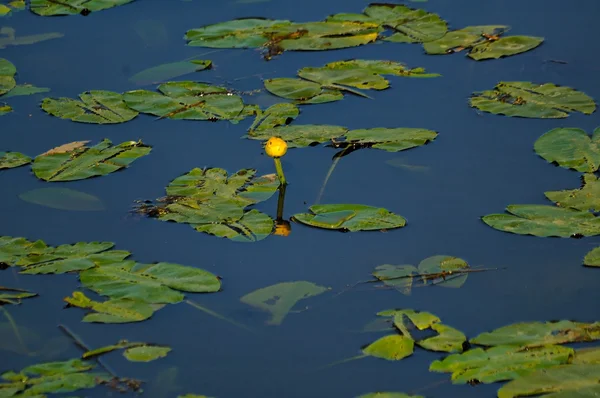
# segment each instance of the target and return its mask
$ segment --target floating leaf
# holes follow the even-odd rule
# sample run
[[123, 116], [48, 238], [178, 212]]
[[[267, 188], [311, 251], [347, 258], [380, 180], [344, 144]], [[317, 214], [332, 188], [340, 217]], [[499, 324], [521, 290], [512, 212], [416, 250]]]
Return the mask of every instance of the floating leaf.
[[593, 211], [597, 212], [600, 211], [600, 182], [594, 174], [585, 174], [582, 176], [583, 184], [582, 188], [573, 190], [553, 191], [545, 192], [545, 196], [554, 202], [560, 207], [576, 209], [582, 211]]
[[363, 349], [363, 354], [388, 360], [400, 360], [413, 354], [414, 348], [414, 340], [408, 337], [395, 334], [382, 337], [369, 345]]
[[13, 111], [12, 107], [11, 107], [8, 105], [4, 104], [0, 104], [0, 116], [4, 115]]
[[71, 15], [78, 14], [87, 15], [91, 12], [94, 12], [126, 4], [131, 2], [134, 0], [63, 0], [59, 1], [53, 0], [31, 0], [30, 8], [32, 12], [42, 16], [67, 15]]
[[156, 84], [191, 73], [212, 68], [212, 62], [209, 60], [190, 60], [163, 64], [155, 67], [149, 68], [137, 73], [130, 78], [129, 81], [139, 85]]
[[435, 255], [424, 260], [418, 265], [418, 270], [424, 284], [430, 282], [438, 286], [453, 288], [460, 288], [466, 281], [469, 273], [463, 273], [459, 272], [469, 269], [468, 263], [463, 259], [451, 256], [443, 255]]
[[30, 84], [21, 84], [16, 86], [2, 97], [4, 99], [11, 97], [31, 95], [41, 93], [49, 92], [51, 90], [48, 88], [41, 88], [34, 86]]
[[19, 372], [9, 371], [2, 374], [1, 378], [7, 382], [0, 383], [0, 395], [8, 397], [17, 396], [38, 397], [42, 397], [47, 393], [67, 393], [92, 388], [100, 384], [108, 382], [111, 378], [108, 374], [100, 373], [91, 373], [86, 371], [93, 369], [95, 365], [76, 359], [62, 362], [53, 362], [38, 364], [26, 367]]
[[537, 47], [545, 40], [541, 37], [519, 36], [500, 37], [508, 28], [507, 26], [497, 25], [488, 25], [486, 26], [471, 26], [458, 30], [449, 32], [443, 37], [437, 40], [424, 43], [423, 47], [428, 54], [447, 54], [457, 52], [466, 49], [470, 49], [468, 56], [475, 60], [494, 59], [502, 57], [514, 55], [528, 51]]
[[82, 322], [105, 323], [126, 323], [143, 321], [150, 318], [156, 310], [160, 309], [161, 307], [141, 301], [126, 299], [112, 299], [101, 302], [94, 301], [90, 299], [81, 292], [73, 292], [72, 297], [65, 297], [64, 301], [74, 307], [89, 309], [93, 311], [85, 315]]
[[6, 169], [19, 167], [27, 164], [31, 163], [31, 158], [21, 153], [17, 152], [6, 152], [0, 151], [0, 169]]
[[574, 352], [572, 348], [557, 346], [546, 346], [527, 349], [517, 346], [501, 345], [484, 350], [478, 347], [461, 354], [453, 354], [441, 360], [434, 361], [430, 367], [430, 371], [452, 373], [452, 383], [461, 384], [473, 382], [490, 383], [500, 381], [517, 379], [539, 369], [545, 369], [554, 366], [568, 363]]
[[555, 236], [562, 237], [587, 236], [592, 236], [600, 234], [600, 220], [591, 213], [551, 206], [539, 205], [509, 205], [506, 209], [510, 214], [492, 214], [484, 216], [482, 219], [485, 223], [494, 228], [502, 231], [526, 235], [533, 235], [543, 237]]
[[413, 277], [418, 275], [418, 269], [412, 265], [400, 265], [382, 264], [384, 265], [377, 266], [372, 274], [380, 281], [386, 285], [394, 288], [408, 296], [411, 292], [413, 281]]
[[307, 281], [298, 281], [294, 282], [286, 282], [273, 285], [259, 289], [241, 297], [240, 301], [244, 303], [262, 310], [271, 313], [271, 319], [266, 323], [272, 325], [280, 325], [286, 316], [298, 301], [320, 294], [330, 289]]
[[320, 84], [302, 79], [292, 78], [274, 78], [264, 80], [265, 89], [274, 95], [283, 98], [294, 100], [299, 104], [317, 104], [337, 101], [343, 99], [343, 95], [341, 91], [324, 87]]
[[299, 115], [299, 108], [293, 104], [287, 103], [279, 103], [270, 107], [263, 112], [259, 110], [255, 120], [249, 130], [251, 131], [256, 130], [264, 130], [287, 125]]
[[584, 348], [575, 350], [575, 355], [571, 363], [576, 364], [600, 364], [600, 347], [594, 347], [590, 348]]
[[122, 95], [127, 106], [142, 113], [148, 113], [163, 118], [193, 120], [232, 120], [240, 116], [244, 108], [244, 103], [240, 96], [230, 93], [226, 88], [190, 81], [164, 83], [158, 86], [159, 93], [153, 91], [143, 90], [128, 91]]
[[271, 234], [274, 228], [274, 222], [271, 217], [255, 209], [244, 213], [240, 219], [235, 221], [226, 221], [219, 223], [210, 223], [206, 224], [192, 225], [197, 231], [208, 233], [220, 237], [225, 237], [231, 240], [241, 242], [254, 242], [262, 240]]
[[13, 304], [13, 305], [21, 303], [21, 299], [29, 298], [38, 296], [38, 294], [36, 293], [29, 292], [25, 290], [0, 286], [0, 305], [9, 304]]
[[126, 167], [135, 160], [150, 153], [151, 147], [145, 145], [140, 141], [127, 141], [112, 147], [112, 141], [105, 139], [96, 145], [91, 147], [83, 146], [70, 151], [37, 156], [34, 160], [32, 169], [36, 177], [49, 182], [64, 181], [71, 181], [106, 175]]
[[586, 255], [584, 259], [584, 265], [594, 267], [600, 267], [600, 248], [595, 248], [586, 254]]
[[557, 128], [549, 131], [543, 135], [535, 142], [534, 147], [537, 154], [549, 162], [555, 162], [562, 167], [567, 168], [574, 169], [581, 172], [591, 173], [596, 171], [600, 165], [600, 150], [598, 146], [600, 143], [600, 127], [594, 130], [591, 138], [584, 130], [576, 128]]
[[127, 122], [138, 116], [138, 112], [131, 109], [126, 105], [121, 94], [109, 91], [93, 90], [79, 94], [80, 101], [69, 98], [45, 98], [42, 102], [41, 106], [43, 110], [52, 115], [64, 119], [68, 119], [77, 122], [99, 124], [111, 124]]
[[0, 96], [5, 94], [11, 90], [16, 86], [16, 82], [14, 76], [16, 73], [16, 67], [9, 61], [0, 57]]
[[130, 361], [135, 362], [149, 362], [161, 358], [166, 357], [169, 352], [171, 351], [171, 347], [162, 346], [148, 345], [139, 346], [130, 348], [124, 351], [123, 355]]
[[406, 222], [404, 218], [389, 211], [383, 208], [378, 208], [364, 205], [348, 204], [328, 204], [324, 205], [314, 205], [309, 208], [311, 213], [301, 213], [293, 216], [292, 220], [315, 227], [327, 229], [347, 230], [352, 232], [364, 230], [378, 230], [398, 228], [405, 226]]
[[340, 126], [326, 125], [291, 125], [293, 126], [278, 127], [269, 129], [250, 131], [247, 138], [267, 141], [270, 137], [275, 136], [285, 140], [289, 148], [304, 147], [314, 144], [328, 142], [335, 138], [339, 138], [349, 131], [345, 128]]
[[26, 202], [43, 206], [55, 209], [74, 211], [100, 211], [104, 210], [104, 206], [101, 200], [95, 196], [79, 191], [66, 188], [40, 188], [25, 192], [19, 195], [20, 199]]
[[221, 285], [219, 278], [207, 271], [197, 268], [172, 263], [140, 264], [133, 261], [124, 261], [119, 263], [105, 265], [85, 271], [80, 274], [80, 279], [83, 286], [100, 294], [115, 299], [128, 299], [144, 303], [176, 303], [182, 301], [185, 296], [179, 291], [199, 293], [219, 292]]
[[10, 45], [26, 45], [33, 44], [44, 41], [52, 39], [64, 37], [64, 34], [56, 32], [23, 36], [16, 36], [16, 32], [15, 29], [8, 27], [2, 27], [0, 30], [0, 49], [3, 49]]
[[530, 322], [518, 323], [502, 327], [488, 333], [483, 333], [471, 339], [471, 343], [485, 346], [514, 345], [524, 348], [566, 343], [594, 341], [600, 339], [600, 322], [592, 323], [584, 323], [568, 321], [558, 321], [554, 322]]
[[470, 100], [470, 105], [482, 111], [509, 116], [532, 118], [566, 118], [570, 112], [581, 112], [588, 115], [595, 111], [596, 105], [593, 99], [584, 93], [571, 88], [558, 86], [551, 83], [539, 84], [528, 82], [499, 82], [493, 90], [474, 93]]
[[[372, 393], [364, 394], [358, 397], [359, 398], [424, 398], [423, 396], [417, 395], [410, 395], [402, 393], [394, 392], [375, 392], [377, 393]], [[418, 0], [414, 0], [412, 1], [416, 1]]]
[[435, 323], [430, 326], [433, 330], [440, 333], [436, 336], [417, 341], [417, 344], [423, 348], [431, 351], [452, 352], [463, 352], [463, 346], [466, 342], [467, 338], [461, 331], [446, 325], [439, 323]]
[[386, 317], [393, 317], [394, 326], [406, 336], [411, 337], [411, 333], [409, 332], [409, 328], [413, 328], [412, 324], [419, 330], [423, 330], [431, 328], [434, 325], [441, 322], [440, 318], [433, 314], [423, 311], [417, 311], [410, 309], [394, 309], [388, 310], [381, 311], [376, 315]]
[[130, 255], [128, 251], [118, 250], [108, 250], [115, 245], [110, 242], [80, 242], [73, 245], [63, 245], [55, 247], [49, 247], [42, 241], [31, 242], [23, 238], [15, 238], [8, 236], [0, 236], [0, 264], [21, 267], [21, 273], [31, 274], [63, 273], [83, 270], [102, 265], [110, 264], [121, 261]]
[[512, 398], [542, 394], [549, 398], [580, 398], [597, 396], [600, 392], [600, 385], [597, 383], [600, 378], [600, 365], [584, 365], [562, 365], [546, 369], [542, 369], [520, 377], [502, 386], [498, 391], [498, 398]]
[[436, 138], [438, 134], [434, 131], [416, 128], [372, 128], [368, 129], [352, 130], [346, 133], [345, 138], [346, 142], [352, 145], [359, 145], [366, 146], [391, 152], [396, 152], [424, 145]]

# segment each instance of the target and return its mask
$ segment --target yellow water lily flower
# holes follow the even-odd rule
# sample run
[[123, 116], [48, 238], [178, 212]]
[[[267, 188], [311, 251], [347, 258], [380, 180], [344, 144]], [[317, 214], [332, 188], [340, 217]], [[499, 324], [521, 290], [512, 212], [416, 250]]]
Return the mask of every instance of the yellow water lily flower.
[[287, 143], [283, 139], [276, 137], [271, 137], [266, 143], [265, 148], [266, 154], [273, 158], [279, 158], [285, 155], [287, 151]]

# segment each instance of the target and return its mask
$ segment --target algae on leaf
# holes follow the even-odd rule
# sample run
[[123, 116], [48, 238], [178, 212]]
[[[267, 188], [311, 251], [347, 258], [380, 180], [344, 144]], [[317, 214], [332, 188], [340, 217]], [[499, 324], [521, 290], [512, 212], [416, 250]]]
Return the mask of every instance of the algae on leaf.
[[398, 228], [405, 226], [406, 220], [402, 217], [382, 208], [356, 204], [326, 204], [324, 205], [314, 205], [309, 208], [310, 213], [301, 213], [293, 216], [291, 220], [315, 227], [327, 229], [354, 231], [380, 230]]
[[494, 89], [480, 92], [475, 92], [470, 99], [470, 106], [482, 111], [514, 117], [537, 118], [567, 118], [570, 112], [580, 112], [588, 115], [595, 111], [596, 105], [593, 99], [584, 93], [569, 87], [558, 86], [551, 83], [539, 84], [528, 82], [499, 82]]
[[330, 288], [317, 285], [311, 282], [305, 281], [297, 281], [295, 282], [288, 282], [280, 283], [256, 290], [240, 298], [240, 301], [244, 303], [270, 313], [272, 318], [266, 324], [273, 325], [280, 325], [286, 316], [292, 309], [298, 301], [323, 293]]
[[59, 1], [53, 0], [30, 0], [30, 10], [36, 14], [43, 16], [68, 15], [80, 14], [85, 16], [91, 12], [95, 12], [129, 3], [135, 0], [63, 0]]
[[600, 163], [600, 126], [593, 131], [591, 138], [583, 129], [573, 128], [556, 128], [549, 131], [535, 141], [534, 148], [537, 154], [549, 162], [557, 163], [561, 167], [573, 169], [581, 172], [592, 173], [598, 170]]
[[127, 141], [112, 147], [112, 141], [105, 139], [93, 147], [80, 146], [73, 149], [67, 148], [63, 150], [37, 156], [33, 161], [32, 169], [36, 177], [49, 182], [64, 181], [71, 181], [106, 175], [126, 167], [135, 160], [150, 153], [151, 148], [140, 141]]
[[21, 153], [17, 152], [6, 152], [0, 151], [0, 169], [7, 169], [19, 167], [27, 164], [31, 163], [31, 158]]
[[81, 292], [73, 292], [72, 297], [65, 297], [64, 301], [71, 305], [69, 306], [92, 310], [82, 318], [82, 322], [101, 323], [126, 323], [143, 321], [150, 318], [156, 310], [163, 307], [151, 304], [141, 301], [126, 299], [111, 299], [101, 302], [95, 301], [90, 299]]
[[127, 122], [138, 116], [138, 112], [132, 109], [126, 105], [121, 94], [109, 91], [97, 90], [92, 90], [79, 95], [80, 100], [76, 100], [64, 97], [58, 98], [45, 98], [42, 102], [41, 106], [43, 110], [52, 115], [64, 119], [68, 119], [76, 122], [98, 124], [111, 124]]
[[164, 64], [146, 69], [137, 73], [128, 79], [129, 81], [139, 85], [156, 84], [191, 73], [212, 68], [212, 62], [209, 60], [185, 60], [187, 61], [182, 61]]
[[559, 207], [542, 205], [527, 204], [525, 205], [509, 205], [506, 209], [510, 214], [492, 214], [482, 217], [482, 221], [494, 228], [503, 231], [518, 234], [545, 237], [555, 236], [560, 237], [592, 236], [600, 234], [600, 218], [596, 217], [592, 213]]

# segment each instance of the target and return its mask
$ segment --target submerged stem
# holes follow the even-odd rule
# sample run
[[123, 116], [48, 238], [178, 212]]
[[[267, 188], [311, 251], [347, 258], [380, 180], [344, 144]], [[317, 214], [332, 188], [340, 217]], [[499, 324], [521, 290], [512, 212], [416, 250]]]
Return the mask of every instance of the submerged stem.
[[288, 185], [287, 184], [287, 183], [283, 170], [280, 158], [274, 158], [274, 161], [277, 175], [279, 179], [282, 186]]
[[197, 303], [190, 300], [186, 300], [186, 303], [193, 307], [206, 313], [216, 318], [227, 322], [235, 326], [250, 332], [254, 333], [254, 331], [245, 325], [237, 322], [222, 315], [205, 307], [200, 305]]
[[324, 193], [327, 184], [335, 168], [340, 160], [351, 146], [347, 146], [347, 147], [343, 149], [339, 154], [340, 155], [335, 158], [330, 167], [323, 183], [321, 189], [317, 198], [315, 202], [315, 204], [319, 204], [320, 201]]
[[5, 306], [0, 306], [0, 308], [3, 312], [6, 318], [11, 326], [16, 337], [25, 353], [30, 354], [30, 353], [18, 329], [18, 327], [14, 319], [10, 314], [4, 307]]

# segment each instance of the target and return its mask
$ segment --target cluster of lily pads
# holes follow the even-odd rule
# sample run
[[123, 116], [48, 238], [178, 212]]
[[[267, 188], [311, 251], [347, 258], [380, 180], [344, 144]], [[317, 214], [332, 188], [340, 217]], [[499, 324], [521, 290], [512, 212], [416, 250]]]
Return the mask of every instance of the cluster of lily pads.
[[502, 25], [471, 26], [449, 32], [447, 24], [439, 15], [420, 9], [415, 9], [404, 5], [385, 3], [373, 3], [366, 7], [362, 13], [341, 13], [328, 16], [324, 21], [297, 23], [286, 20], [277, 20], [257, 18], [238, 19], [188, 30], [185, 36], [188, 45], [215, 48], [261, 48], [266, 60], [285, 51], [302, 50], [329, 50], [359, 46], [381, 40], [391, 42], [423, 44], [426, 54], [447, 54], [467, 50], [469, 57], [475, 60], [492, 59], [519, 54], [534, 49], [543, 42], [543, 37], [515, 36], [501, 37], [510, 27]]
[[[16, 67], [12, 63], [5, 59], [0, 58], [0, 101], [11, 97], [41, 93], [51, 91], [47, 88], [39, 88], [29, 84], [25, 84], [17, 85], [15, 78], [17, 71]], [[0, 103], [0, 115], [8, 113], [12, 111], [12, 108], [8, 105], [4, 103]]]
[[562, 345], [569, 343], [580, 343], [600, 340], [600, 322], [588, 323], [568, 321], [536, 322], [524, 322], [502, 327], [469, 339], [460, 331], [442, 323], [438, 317], [431, 313], [409, 309], [394, 309], [380, 312], [376, 314], [384, 319], [377, 322], [378, 326], [369, 325], [367, 331], [384, 331], [395, 330], [394, 334], [387, 335], [364, 347], [361, 355], [349, 359], [353, 360], [369, 356], [394, 361], [401, 360], [413, 354], [415, 345], [430, 351], [450, 353], [447, 357], [433, 361], [428, 369], [433, 372], [450, 373], [453, 384], [473, 384], [509, 381], [498, 390], [498, 398], [509, 398], [533, 395], [575, 397], [592, 396], [600, 392], [597, 381], [600, 374], [600, 347], [574, 349]]

